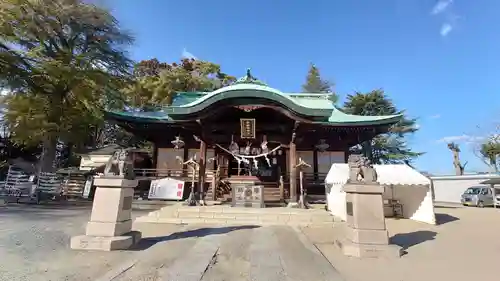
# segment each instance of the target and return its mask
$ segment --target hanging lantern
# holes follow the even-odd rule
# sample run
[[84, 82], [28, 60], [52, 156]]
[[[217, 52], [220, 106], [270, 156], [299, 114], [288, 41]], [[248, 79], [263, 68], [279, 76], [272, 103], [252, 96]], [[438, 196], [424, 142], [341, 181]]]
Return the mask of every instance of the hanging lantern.
[[237, 154], [239, 152], [239, 148], [238, 144], [234, 141], [234, 136], [231, 136], [231, 143], [229, 147], [229, 151], [234, 154]]
[[179, 149], [183, 147], [185, 143], [184, 142], [181, 138], [180, 136], [176, 136], [174, 140], [170, 142], [174, 145], [175, 150], [176, 149]]
[[245, 147], [244, 154], [246, 155], [250, 155], [251, 153], [251, 143], [249, 142], [247, 142], [247, 146]]
[[315, 146], [320, 152], [323, 152], [327, 150], [330, 146], [331, 145], [327, 144], [325, 139], [320, 139], [319, 142], [320, 143]]
[[262, 153], [268, 153], [269, 150], [268, 149], [267, 143], [268, 145], [267, 136], [265, 135], [263, 135], [263, 140], [261, 144]]

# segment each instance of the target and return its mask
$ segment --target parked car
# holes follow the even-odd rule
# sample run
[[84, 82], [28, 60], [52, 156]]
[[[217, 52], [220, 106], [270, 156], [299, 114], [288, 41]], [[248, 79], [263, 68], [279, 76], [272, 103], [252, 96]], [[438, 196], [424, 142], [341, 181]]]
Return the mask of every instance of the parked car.
[[487, 207], [488, 206], [490, 207], [495, 205], [500, 207], [500, 190], [498, 189], [495, 190], [496, 196], [496, 200], [494, 200], [493, 193], [493, 188], [484, 186], [475, 186], [469, 188], [465, 190], [461, 197], [461, 203], [465, 206]]

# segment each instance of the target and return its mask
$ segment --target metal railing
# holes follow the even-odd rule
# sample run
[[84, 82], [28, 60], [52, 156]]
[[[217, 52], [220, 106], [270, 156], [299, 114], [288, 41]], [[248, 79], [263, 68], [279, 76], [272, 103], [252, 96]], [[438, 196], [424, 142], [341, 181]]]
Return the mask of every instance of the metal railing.
[[9, 168], [6, 179], [0, 187], [0, 197], [13, 197], [18, 199], [22, 197], [31, 197], [33, 193], [33, 185], [34, 187], [33, 178], [27, 174], [21, 169], [12, 165]]

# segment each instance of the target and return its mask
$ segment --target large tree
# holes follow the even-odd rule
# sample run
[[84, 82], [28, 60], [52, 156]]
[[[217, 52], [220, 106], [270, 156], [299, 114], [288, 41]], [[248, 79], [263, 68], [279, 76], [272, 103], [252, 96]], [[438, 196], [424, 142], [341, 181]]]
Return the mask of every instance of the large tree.
[[157, 107], [171, 104], [176, 94], [180, 92], [211, 91], [228, 85], [235, 80], [235, 78], [222, 72], [220, 65], [205, 61], [184, 58], [178, 63], [162, 63], [155, 59], [142, 61], [135, 65], [134, 70], [134, 81], [122, 90], [130, 106], [143, 110], [153, 110]]
[[[129, 34], [120, 28], [116, 19], [106, 10], [81, 0], [0, 0], [0, 84], [11, 91], [12, 96], [8, 103], [10, 110], [19, 112], [16, 117], [7, 118], [11, 132], [15, 137], [30, 141], [36, 136], [43, 142], [43, 151], [42, 170], [52, 170], [58, 143], [66, 130], [74, 130], [75, 124], [71, 120], [98, 116], [102, 108], [102, 97], [108, 90], [120, 87], [130, 71], [131, 62], [126, 54], [125, 49], [133, 40]], [[38, 129], [31, 135], [27, 133], [36, 124]], [[30, 112], [28, 105], [35, 107]], [[78, 125], [85, 126], [81, 121]]]
[[467, 164], [467, 162], [466, 161], [463, 165], [460, 159], [460, 155], [461, 151], [460, 147], [457, 143], [451, 142], [447, 144], [448, 149], [452, 152], [453, 156], [453, 165], [455, 169], [455, 174], [458, 175], [463, 175], [465, 171], [465, 168]]
[[322, 78], [319, 69], [312, 63], [309, 68], [305, 83], [302, 87], [303, 92], [308, 93], [326, 93], [330, 94], [329, 99], [334, 103], [338, 102], [338, 97], [333, 90], [334, 84], [331, 82]]
[[[415, 119], [411, 119], [404, 117], [401, 121], [391, 127], [388, 133], [377, 136], [371, 141], [364, 142], [358, 146], [351, 148], [355, 153], [361, 153], [370, 158], [373, 163], [411, 163], [414, 159], [423, 154], [414, 151], [408, 146], [406, 136], [410, 135], [418, 130]], [[346, 113], [367, 116], [392, 115], [405, 113], [401, 110], [398, 110], [391, 100], [385, 94], [383, 90], [379, 89], [366, 93], [356, 93], [348, 96], [344, 104], [343, 109]]]
[[479, 151], [485, 163], [490, 166], [490, 167], [493, 171], [494, 172], [498, 173], [499, 170], [498, 165], [498, 158], [500, 155], [500, 142], [495, 138], [490, 138], [484, 142], [480, 145], [480, 149]]

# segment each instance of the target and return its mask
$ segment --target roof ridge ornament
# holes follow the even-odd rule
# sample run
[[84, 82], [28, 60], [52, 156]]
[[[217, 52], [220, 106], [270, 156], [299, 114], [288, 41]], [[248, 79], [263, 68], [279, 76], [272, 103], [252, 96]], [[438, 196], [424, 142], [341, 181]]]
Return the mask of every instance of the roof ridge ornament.
[[238, 79], [232, 84], [254, 84], [263, 86], [267, 86], [267, 84], [259, 80], [251, 74], [251, 69], [249, 68], [247, 68], [246, 75]]

